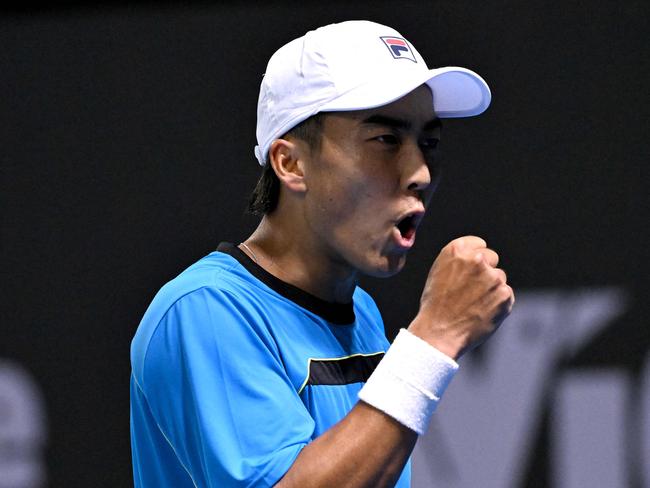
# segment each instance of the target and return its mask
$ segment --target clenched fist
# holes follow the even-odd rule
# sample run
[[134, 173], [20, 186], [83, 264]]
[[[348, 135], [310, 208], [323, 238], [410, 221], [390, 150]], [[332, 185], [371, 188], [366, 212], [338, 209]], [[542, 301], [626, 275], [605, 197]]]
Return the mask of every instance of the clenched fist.
[[474, 236], [466, 236], [454, 240], [442, 249], [431, 268], [421, 298], [419, 312], [409, 327], [409, 331], [425, 340], [442, 352], [455, 359], [487, 339], [498, 327], [510, 312], [514, 303], [514, 294], [512, 289], [507, 283], [505, 272], [497, 267], [499, 259], [497, 253], [488, 248], [485, 240]]

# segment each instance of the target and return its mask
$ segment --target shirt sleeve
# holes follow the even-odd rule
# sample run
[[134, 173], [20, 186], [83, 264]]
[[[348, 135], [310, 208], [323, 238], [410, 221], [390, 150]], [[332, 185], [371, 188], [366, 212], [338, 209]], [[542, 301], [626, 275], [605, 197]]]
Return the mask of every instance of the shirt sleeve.
[[314, 422], [297, 394], [284, 369], [278, 349], [269, 330], [254, 310], [243, 306], [227, 292], [210, 288], [202, 288], [184, 296], [167, 311], [150, 339], [144, 363], [142, 390], [162, 433], [197, 486], [207, 487], [272, 486], [285, 474], [301, 450], [310, 440], [314, 431]]

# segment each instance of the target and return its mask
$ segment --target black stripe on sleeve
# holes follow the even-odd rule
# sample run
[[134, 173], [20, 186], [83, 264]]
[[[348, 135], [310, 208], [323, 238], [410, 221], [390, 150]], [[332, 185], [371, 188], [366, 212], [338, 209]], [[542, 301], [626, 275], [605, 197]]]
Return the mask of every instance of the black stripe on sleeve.
[[307, 385], [343, 385], [361, 382], [366, 382], [384, 355], [383, 351], [369, 355], [353, 355], [348, 357], [332, 359], [310, 359]]

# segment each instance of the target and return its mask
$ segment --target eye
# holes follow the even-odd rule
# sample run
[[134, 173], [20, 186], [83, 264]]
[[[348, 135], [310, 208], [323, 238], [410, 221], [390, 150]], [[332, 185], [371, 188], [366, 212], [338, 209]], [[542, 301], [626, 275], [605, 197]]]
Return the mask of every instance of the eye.
[[421, 140], [419, 144], [423, 149], [428, 150], [432, 150], [437, 149], [440, 139], [433, 137], [429, 137]]
[[374, 138], [376, 140], [383, 143], [391, 145], [395, 145], [399, 143], [399, 140], [397, 136], [393, 134], [383, 134]]

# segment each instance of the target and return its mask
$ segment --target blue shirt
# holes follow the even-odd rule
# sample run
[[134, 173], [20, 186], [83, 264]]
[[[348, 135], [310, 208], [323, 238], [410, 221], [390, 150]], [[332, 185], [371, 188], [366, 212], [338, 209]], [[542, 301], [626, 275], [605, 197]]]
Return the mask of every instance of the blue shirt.
[[[200, 260], [162, 288], [146, 311], [133, 340], [131, 350], [131, 437], [135, 487], [206, 487], [273, 486], [288, 470], [303, 447], [344, 417], [356, 403], [358, 392], [388, 347], [381, 318], [373, 299], [358, 287], [350, 304], [328, 303], [277, 279], [258, 266], [235, 246], [223, 243], [219, 249]], [[410, 486], [410, 469], [407, 465], [397, 486]]]

